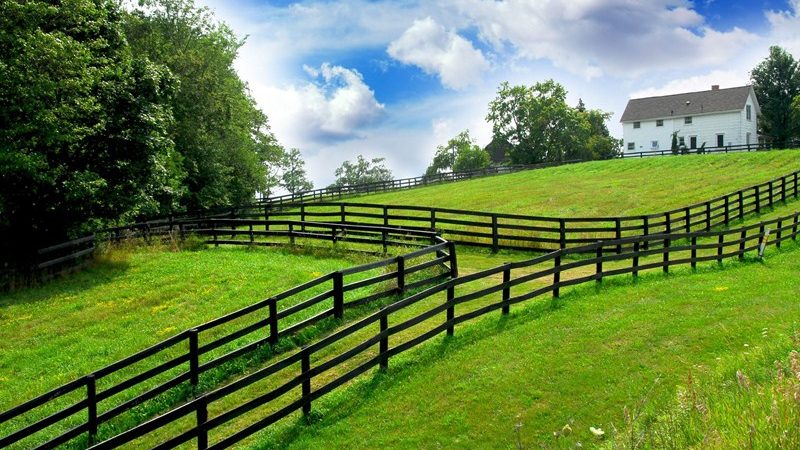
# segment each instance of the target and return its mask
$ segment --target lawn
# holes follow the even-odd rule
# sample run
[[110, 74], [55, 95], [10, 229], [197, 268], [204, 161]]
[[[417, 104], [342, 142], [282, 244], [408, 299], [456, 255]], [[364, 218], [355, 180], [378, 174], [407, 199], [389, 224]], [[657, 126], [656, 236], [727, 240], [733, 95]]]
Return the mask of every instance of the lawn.
[[702, 201], [787, 174], [800, 168], [800, 150], [724, 154], [692, 155], [673, 157], [596, 161], [471, 180], [350, 198], [345, 201], [393, 205], [407, 205], [560, 217], [591, 217], [646, 214], [664, 211]]
[[[518, 438], [525, 448], [586, 446], [601, 443], [589, 430], [590, 426], [609, 431], [624, 424], [623, 406], [652, 417], [671, 405], [678, 385], [685, 384], [688, 373], [713, 372], [721, 361], [763, 356], [762, 346], [783, 359], [791, 347], [789, 338], [797, 329], [800, 258], [795, 244], [780, 251], [769, 251], [764, 262], [726, 262], [723, 270], [706, 265], [695, 273], [688, 269], [674, 270], [672, 275], [649, 274], [634, 284], [625, 279], [605, 282], [601, 287], [587, 286], [564, 290], [558, 302], [542, 299], [515, 308], [509, 317], [489, 316], [457, 329], [453, 338], [441, 337], [390, 362], [388, 372], [364, 377], [342, 390], [315, 403], [312, 425], [306, 425], [302, 419], [288, 420], [262, 432], [252, 446], [258, 448], [516, 448]], [[560, 434], [566, 424], [573, 432]]]

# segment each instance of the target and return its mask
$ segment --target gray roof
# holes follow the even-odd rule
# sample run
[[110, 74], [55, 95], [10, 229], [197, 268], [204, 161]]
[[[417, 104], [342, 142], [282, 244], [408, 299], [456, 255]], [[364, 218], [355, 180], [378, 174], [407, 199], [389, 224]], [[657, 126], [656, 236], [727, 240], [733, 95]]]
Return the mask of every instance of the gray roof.
[[[674, 116], [685, 116], [716, 112], [739, 110], [744, 108], [748, 95], [752, 89], [751, 85], [738, 87], [678, 94], [634, 99], [629, 100], [620, 120], [622, 122], [637, 121], [660, 118], [668, 118]], [[760, 108], [756, 102], [755, 108], [757, 114]]]

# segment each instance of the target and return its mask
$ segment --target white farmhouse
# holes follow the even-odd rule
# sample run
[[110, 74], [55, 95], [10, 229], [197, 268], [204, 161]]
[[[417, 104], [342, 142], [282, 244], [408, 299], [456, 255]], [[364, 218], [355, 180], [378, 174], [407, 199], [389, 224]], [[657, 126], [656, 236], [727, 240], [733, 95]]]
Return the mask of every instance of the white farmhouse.
[[629, 100], [621, 119], [623, 126], [624, 152], [636, 152], [656, 150], [671, 150], [672, 134], [677, 132], [679, 144], [691, 148], [700, 148], [704, 143], [706, 148], [739, 145], [758, 144], [757, 117], [761, 112], [752, 86], [748, 86], [720, 89], [718, 85], [713, 85], [711, 90]]

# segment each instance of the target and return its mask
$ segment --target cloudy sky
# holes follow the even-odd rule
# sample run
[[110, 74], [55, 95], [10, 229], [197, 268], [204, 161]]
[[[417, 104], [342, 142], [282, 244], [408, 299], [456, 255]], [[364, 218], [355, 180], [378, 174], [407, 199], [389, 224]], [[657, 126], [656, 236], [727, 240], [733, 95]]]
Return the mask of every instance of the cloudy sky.
[[769, 46], [779, 44], [800, 58], [800, 0], [700, 0], [694, 1], [578, 0], [492, 0], [390, 1], [368, 0], [336, 1], [198, 0], [247, 40], [235, 65], [262, 109], [267, 113], [274, 133], [285, 147], [299, 147], [307, 163], [308, 173], [318, 188], [333, 182], [335, 167], [359, 154], [386, 159], [396, 178], [422, 174], [437, 146], [467, 128], [482, 146], [491, 140], [491, 127], [486, 122], [487, 106], [502, 81], [525, 85], [552, 78], [566, 86], [571, 105], [581, 97], [587, 106], [615, 113], [609, 125], [613, 135], [622, 136], [618, 120], [629, 98], [708, 89], [714, 83], [726, 87], [748, 84], [750, 70], [767, 55]]

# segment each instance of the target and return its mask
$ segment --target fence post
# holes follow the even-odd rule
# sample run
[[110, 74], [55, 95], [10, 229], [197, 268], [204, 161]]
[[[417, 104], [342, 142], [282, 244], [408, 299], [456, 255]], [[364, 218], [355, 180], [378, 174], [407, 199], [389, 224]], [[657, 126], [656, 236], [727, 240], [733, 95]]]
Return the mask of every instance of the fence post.
[[199, 382], [199, 365], [198, 342], [198, 331], [195, 327], [189, 330], [189, 348], [190, 370], [190, 382], [193, 387], [196, 388]]
[[596, 256], [596, 282], [598, 283], [602, 282], [603, 262], [602, 263], [603, 251], [603, 241], [597, 241]]
[[249, 226], [249, 236], [251, 244], [255, 241], [254, 240], [253, 226], [251, 223]]
[[[621, 232], [621, 219], [616, 217], [615, 222], [615, 236], [616, 240], [620, 241], [622, 237]], [[621, 254], [622, 250], [622, 246], [621, 242], [618, 242], [616, 246], [616, 252], [617, 254]]]
[[685, 211], [685, 232], [690, 234], [691, 230], [690, 228], [691, 224], [691, 219], [690, 208], [686, 206]]
[[744, 228], [741, 232], [740, 236], [739, 253], [739, 259], [742, 260], [744, 259], [744, 254], [746, 239], [746, 231]]
[[705, 231], [709, 231], [711, 228], [711, 205], [710, 201], [705, 202], [706, 220], [706, 224]]
[[729, 208], [729, 196], [726, 195], [724, 198], [724, 225], [727, 227], [729, 224], [729, 219], [730, 215]]
[[452, 336], [454, 333], [454, 286], [449, 286], [447, 289], [447, 297], [446, 301], [447, 303], [446, 318], [447, 324], [447, 328], [446, 332], [448, 336]]
[[269, 231], [270, 227], [269, 216], [269, 207], [265, 205], [264, 210], [265, 230], [265, 231]]
[[632, 274], [634, 279], [638, 278], [639, 254], [640, 248], [640, 241], [636, 240], [638, 241], [634, 241], [633, 246], [632, 270]]
[[380, 370], [387, 370], [388, 366], [388, 335], [384, 334], [388, 329], [388, 316], [385, 312], [385, 307], [381, 307], [380, 311], [382, 314], [380, 318], [380, 330], [381, 336], [379, 344], [380, 366]]
[[498, 236], [498, 219], [496, 214], [492, 214], [492, 252], [496, 254], [499, 249]]
[[346, 217], [345, 206], [346, 205], [342, 204], [340, 206], [340, 222], [342, 223], [346, 223]]
[[398, 289], [401, 294], [405, 294], [405, 257], [401, 255], [397, 257], [397, 283]]
[[302, 223], [301, 226], [301, 231], [305, 232], [305, 225], [306, 217], [305, 204], [301, 204], [300, 218]]
[[566, 248], [566, 223], [565, 219], [561, 218], [560, 220], [559, 218], [559, 249], [563, 249]]
[[87, 395], [87, 414], [88, 442], [89, 446], [93, 445], [96, 438], [98, 425], [97, 420], [97, 411], [96, 388], [96, 379], [94, 374], [91, 374], [86, 377]]
[[782, 220], [779, 220], [776, 225], [776, 235], [775, 242], [776, 248], [780, 248], [781, 246], [782, 223]]
[[739, 219], [742, 219], [744, 214], [743, 211], [744, 206], [743, 205], [743, 191], [741, 190], [739, 191], [738, 192], [738, 201]]
[[431, 209], [430, 212], [430, 229], [433, 231], [435, 231], [436, 227], [436, 220], [435, 209]]
[[271, 297], [268, 302], [269, 308], [269, 318], [270, 322], [269, 324], [270, 330], [269, 339], [269, 343], [273, 345], [277, 344], [279, 335], [278, 324], [277, 300], [275, 297]]
[[288, 232], [290, 239], [290, 244], [293, 245], [295, 244], [295, 239], [293, 223], [289, 223], [289, 232]]
[[455, 244], [452, 242], [448, 242], [448, 251], [450, 255], [450, 269], [451, 273], [450, 274], [451, 278], [458, 278], [458, 271], [457, 258], [455, 248]]
[[301, 366], [302, 388], [302, 398], [303, 402], [302, 407], [303, 416], [308, 416], [311, 411], [311, 402], [310, 398], [311, 392], [311, 379], [308, 373], [310, 370], [310, 356], [307, 350], [307, 346], [303, 346], [301, 349]]
[[760, 188], [757, 184], [757, 186], [755, 186], [755, 201], [756, 211], [755, 209], [756, 214], [760, 214]]
[[781, 185], [782, 183], [781, 192], [781, 198], [783, 203], [786, 203], [786, 177], [785, 175], [781, 177]]
[[792, 238], [792, 240], [796, 241], [797, 237], [798, 225], [798, 217], [800, 213], [796, 212], [793, 219]]
[[768, 183], [769, 191], [769, 207], [772, 207], [773, 205], [773, 181], [769, 181]]
[[388, 208], [387, 206], [383, 206], [383, 224], [384, 226], [388, 226], [389, 223]]
[[663, 271], [665, 274], [669, 272], [669, 255], [670, 245], [671, 243], [669, 238], [665, 238], [664, 240], [663, 253]]
[[[643, 224], [644, 236], [650, 235], [649, 234], [649, 219], [647, 216], [643, 216]], [[649, 246], [649, 242], [648, 240], [644, 240], [643, 242], [643, 246], [645, 250], [647, 250]]]
[[690, 263], [693, 270], [696, 269], [696, 264], [697, 250], [696, 246], [697, 244], [697, 237], [692, 235], [691, 240], [691, 259]]
[[388, 249], [387, 246], [387, 240], [388, 234], [386, 230], [385, 229], [381, 231], [382, 238], [382, 242], [383, 252], [384, 256], [386, 254]]
[[794, 197], [797, 198], [798, 196], [798, 173], [797, 171], [793, 173], [794, 183]]
[[201, 395], [196, 401], [196, 412], [197, 434], [197, 446], [198, 450], [206, 450], [208, 447], [208, 431], [206, 427], [206, 423], [208, 419], [207, 403], [205, 395]]
[[668, 211], [666, 214], [665, 212], [665, 233], [670, 233], [671, 231], [671, 215]]
[[719, 264], [722, 264], [722, 257], [724, 245], [724, 234], [720, 233], [718, 237], [717, 252], [717, 260]]
[[341, 271], [337, 271], [333, 273], [333, 312], [335, 318], [340, 319], [343, 317], [344, 305], [344, 300], [343, 275]]
[[558, 298], [560, 293], [560, 286], [559, 288], [560, 280], [561, 251], [562, 250], [558, 250], [555, 257], [554, 261], [553, 288], [553, 298]]
[[502, 300], [503, 304], [501, 312], [503, 316], [509, 314], [510, 307], [509, 303], [510, 297], [510, 288], [507, 284], [510, 282], [511, 276], [511, 263], [504, 263], [503, 280], [504, 287], [502, 293]]

